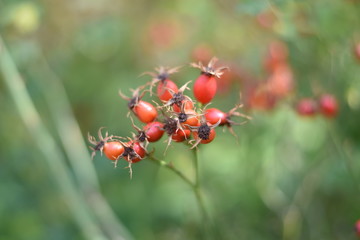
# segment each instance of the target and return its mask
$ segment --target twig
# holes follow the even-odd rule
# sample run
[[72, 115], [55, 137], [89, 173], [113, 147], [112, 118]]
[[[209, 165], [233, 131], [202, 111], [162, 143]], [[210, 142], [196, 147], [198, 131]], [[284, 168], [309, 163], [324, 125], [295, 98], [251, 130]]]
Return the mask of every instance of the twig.
[[147, 156], [147, 160], [148, 159], [152, 161], [160, 166], [165, 167], [173, 172], [177, 175], [192, 188], [196, 187], [195, 186], [194, 183], [191, 182], [181, 171], [176, 168], [170, 163], [168, 163], [162, 160], [160, 160], [155, 157], [151, 154]]

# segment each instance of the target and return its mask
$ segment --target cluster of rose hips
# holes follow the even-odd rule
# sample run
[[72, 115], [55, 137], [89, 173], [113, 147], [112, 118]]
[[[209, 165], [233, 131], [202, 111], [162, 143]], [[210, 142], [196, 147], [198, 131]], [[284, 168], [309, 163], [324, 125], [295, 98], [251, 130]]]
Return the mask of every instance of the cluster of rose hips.
[[334, 95], [328, 94], [323, 94], [316, 100], [312, 98], [303, 98], [298, 101], [296, 105], [296, 110], [299, 115], [308, 117], [313, 116], [318, 113], [320, 113], [324, 116], [328, 118], [334, 118], [337, 114], [339, 109], [337, 100]]
[[255, 108], [265, 110], [270, 110], [274, 108], [279, 101], [285, 98], [294, 91], [294, 78], [292, 69], [290, 64], [288, 61], [288, 48], [283, 42], [279, 41], [274, 41], [269, 44], [267, 52], [265, 56], [264, 63], [264, 67], [267, 73], [265, 81], [258, 82], [255, 86], [250, 88], [248, 99], [248, 103], [251, 108]]
[[[225, 91], [231, 89], [231, 84], [238, 83], [242, 84], [244, 91], [244, 96], [245, 108], [269, 111], [274, 109], [281, 100], [290, 99], [296, 95], [295, 81], [293, 71], [289, 59], [289, 51], [285, 43], [280, 41], [272, 41], [269, 45], [266, 53], [264, 57], [263, 66], [266, 71], [266, 77], [261, 81], [255, 78], [251, 73], [230, 62], [226, 64], [233, 66], [231, 72], [225, 72], [218, 84], [219, 89]], [[301, 116], [313, 116], [318, 112], [328, 118], [332, 118], [336, 116], [339, 110], [339, 106], [336, 97], [328, 93], [322, 95], [316, 100], [312, 98], [302, 98], [296, 101], [294, 108], [297, 113]], [[212, 51], [210, 47], [205, 45], [200, 45], [193, 50], [192, 58], [204, 61], [210, 58]], [[360, 57], [360, 43], [358, 49]]]
[[[100, 127], [98, 134], [98, 140], [94, 137], [89, 135], [88, 140], [94, 146], [89, 148], [93, 149], [92, 158], [99, 151], [104, 154], [110, 160], [114, 161], [115, 167], [120, 159], [128, 161], [131, 177], [132, 173], [131, 165], [142, 160], [148, 154], [147, 147], [149, 143], [159, 141], [165, 132], [168, 136], [167, 145], [166, 150], [172, 141], [179, 142], [187, 142], [193, 149], [199, 144], [207, 144], [213, 141], [216, 135], [215, 128], [219, 126], [224, 126], [228, 127], [231, 133], [235, 135], [231, 126], [235, 124], [240, 124], [231, 120], [231, 116], [249, 117], [237, 111], [242, 105], [237, 105], [232, 109], [226, 113], [216, 108], [207, 108], [217, 92], [217, 78], [220, 78], [227, 67], [223, 67], [215, 68], [216, 58], [212, 58], [205, 67], [201, 62], [190, 65], [201, 70], [201, 74], [195, 81], [193, 88], [193, 94], [197, 101], [184, 94], [185, 90], [189, 90], [189, 82], [179, 88], [170, 78], [170, 74], [177, 72], [179, 68], [171, 68], [160, 67], [156, 69], [156, 73], [150, 72], [144, 73], [152, 76], [152, 80], [132, 91], [132, 97], [127, 97], [119, 90], [119, 95], [126, 100], [129, 110], [128, 114], [137, 133], [127, 138], [111, 135], [106, 132], [103, 138]], [[151, 103], [142, 99], [147, 92], [152, 97], [154, 87], [156, 87], [156, 94], [159, 101]], [[131, 113], [141, 122], [145, 125], [140, 128], [135, 125], [130, 115]], [[197, 110], [196, 106], [200, 106]]]

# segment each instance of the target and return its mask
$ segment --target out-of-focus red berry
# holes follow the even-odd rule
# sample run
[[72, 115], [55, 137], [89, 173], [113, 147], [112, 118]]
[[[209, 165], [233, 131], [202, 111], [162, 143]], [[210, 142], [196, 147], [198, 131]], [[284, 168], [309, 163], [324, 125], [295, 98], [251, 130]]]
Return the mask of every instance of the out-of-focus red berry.
[[354, 49], [354, 53], [358, 60], [360, 61], [360, 42], [358, 42], [357, 44], [356, 42]]
[[267, 83], [268, 85], [269, 91], [271, 91], [275, 96], [279, 97], [283, 97], [287, 95], [293, 91], [294, 85], [293, 74], [291, 68], [286, 64], [279, 64], [274, 70], [273, 72], [268, 79]]
[[267, 10], [260, 13], [256, 16], [256, 21], [257, 19], [258, 24], [264, 28], [268, 28], [266, 29], [272, 28], [276, 20], [276, 17], [274, 13], [268, 10]]
[[[228, 94], [229, 91], [231, 91], [231, 88], [234, 81], [241, 78], [237, 75], [237, 74], [235, 70], [237, 68], [234, 66], [230, 66], [231, 71], [225, 71], [221, 77], [222, 78], [216, 78], [217, 84], [217, 92], [220, 94], [224, 95]], [[231, 65], [229, 64], [223, 64], [226, 65]]]
[[151, 122], [144, 126], [143, 130], [144, 130], [147, 137], [147, 140], [150, 142], [155, 142], [159, 140], [163, 136], [164, 132], [164, 130], [162, 130], [163, 126], [163, 123], [157, 122]]
[[317, 106], [316, 101], [310, 98], [304, 98], [300, 100], [299, 100], [296, 106], [296, 110], [299, 115], [304, 116], [314, 116], [317, 112]]
[[209, 62], [213, 55], [213, 51], [209, 45], [205, 44], [198, 44], [192, 51], [191, 56], [194, 61], [199, 61], [204, 63]]
[[358, 220], [355, 224], [355, 231], [358, 237], [360, 238], [360, 220]]
[[[183, 28], [180, 22], [176, 20], [172, 19], [160, 19], [162, 20], [155, 21], [149, 26], [148, 35], [150, 41], [155, 47], [159, 48], [164, 49], [172, 47], [177, 43], [178, 43], [182, 40], [184, 33]], [[149, 45], [149, 43], [146, 44]]]
[[319, 99], [319, 108], [321, 113], [325, 116], [329, 118], [332, 118], [336, 116], [338, 112], [338, 104], [337, 100], [334, 95], [328, 94], [323, 94]]
[[277, 102], [277, 99], [275, 95], [266, 88], [266, 86], [260, 85], [256, 87], [252, 87], [248, 90], [247, 97], [247, 103], [248, 107], [255, 109], [264, 110], [272, 110], [275, 106]]
[[271, 42], [268, 48], [268, 52], [265, 58], [265, 68], [269, 71], [271, 72], [275, 70], [278, 65], [281, 64], [285, 63], [287, 60], [288, 54], [288, 50], [286, 45], [282, 42], [278, 41]]

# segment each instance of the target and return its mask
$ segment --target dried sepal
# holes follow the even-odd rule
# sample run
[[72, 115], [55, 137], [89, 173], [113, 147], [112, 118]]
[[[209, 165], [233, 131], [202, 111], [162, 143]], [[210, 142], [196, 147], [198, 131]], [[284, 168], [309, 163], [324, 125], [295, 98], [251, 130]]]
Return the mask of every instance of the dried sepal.
[[190, 64], [192, 67], [200, 69], [202, 74], [205, 74], [215, 76], [219, 78], [224, 74], [224, 71], [229, 69], [230, 68], [225, 66], [221, 67], [215, 68], [215, 63], [219, 60], [215, 57], [213, 57], [209, 62], [207, 66], [204, 66], [201, 61], [197, 63], [192, 63]]
[[154, 78], [146, 85], [150, 85], [149, 92], [150, 90], [150, 96], [152, 96], [152, 89], [157, 83], [162, 81], [163, 82], [167, 79], [168, 79], [171, 74], [178, 72], [178, 71], [182, 66], [175, 67], [173, 68], [161, 66], [155, 68], [155, 72], [145, 72], [140, 75], [149, 75]]
[[96, 154], [96, 151], [100, 151], [101, 154], [101, 156], [103, 151], [104, 145], [107, 141], [112, 139], [115, 136], [111, 135], [109, 136], [108, 132], [106, 130], [105, 135], [105, 137], [102, 136], [102, 129], [105, 127], [100, 127], [98, 131], [98, 140], [93, 136], [90, 135], [90, 133], [88, 133], [88, 140], [94, 147], [89, 146], [89, 147], [92, 151], [91, 156], [92, 160]]
[[200, 126], [193, 126], [187, 125], [191, 131], [196, 132], [197, 132], [198, 138], [195, 142], [191, 148], [192, 149], [196, 147], [202, 140], [208, 140], [210, 135], [211, 130], [216, 128], [220, 124], [221, 120], [220, 118], [217, 123], [213, 125], [207, 122], [206, 121], [205, 117], [202, 117], [202, 120]]
[[136, 126], [132, 117], [130, 117], [132, 123], [132, 127], [137, 131], [137, 134], [133, 133], [132, 132], [133, 139], [131, 139], [131, 141], [133, 140], [139, 142], [142, 147], [146, 150], [149, 143], [147, 139], [149, 137], [146, 135], [146, 131], [143, 130]]
[[165, 116], [167, 117], [163, 123], [164, 124], [162, 130], [166, 132], [168, 136], [167, 143], [167, 145], [165, 149], [164, 154], [165, 155], [168, 149], [168, 148], [172, 141], [172, 136], [178, 132], [180, 129], [184, 134], [186, 136], [185, 132], [178, 120], [177, 118]]
[[190, 82], [191, 84], [191, 81], [189, 81], [186, 83], [181, 87], [180, 87], [178, 92], [175, 92], [171, 89], [166, 89], [170, 92], [172, 96], [172, 98], [166, 102], [163, 106], [164, 107], [173, 106], [174, 104], [178, 106], [178, 107], [182, 107], [181, 106], [184, 101], [192, 101], [191, 98], [185, 95], [184, 96], [184, 91], [187, 90], [189, 90], [189, 88], [187, 87]]
[[226, 118], [226, 123], [224, 124], [228, 129], [231, 134], [236, 138], [236, 139], [238, 143], [238, 137], [236, 133], [234, 131], [232, 127], [234, 125], [242, 125], [247, 123], [247, 121], [244, 121], [239, 123], [232, 120], [231, 119], [232, 116], [235, 116], [244, 118], [248, 120], [249, 120], [253, 119], [249, 116], [245, 114], [238, 112], [237, 110], [243, 107], [243, 104], [236, 104], [235, 107], [228, 111]]
[[[129, 168], [129, 171], [130, 179], [132, 179], [133, 172], [132, 168], [133, 160], [136, 159], [143, 159], [144, 157], [141, 157], [134, 149], [134, 145], [136, 142], [134, 139], [128, 138], [130, 141], [126, 143], [123, 143], [124, 148], [124, 152], [117, 158], [115, 162], [119, 161], [118, 160], [118, 159], [123, 158], [128, 162], [128, 166], [125, 168]], [[147, 155], [146, 149], [143, 148], [145, 152], [145, 157]], [[140, 143], [140, 147], [142, 147], [141, 145]], [[115, 166], [116, 168], [116, 165]]]

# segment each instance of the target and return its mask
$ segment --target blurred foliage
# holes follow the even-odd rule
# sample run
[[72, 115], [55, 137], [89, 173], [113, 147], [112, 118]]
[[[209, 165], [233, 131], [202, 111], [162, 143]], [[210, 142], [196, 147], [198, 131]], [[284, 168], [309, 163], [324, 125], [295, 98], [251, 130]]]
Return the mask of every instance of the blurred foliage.
[[[295, 89], [268, 111], [245, 107], [244, 111], [254, 119], [248, 123], [234, 128], [239, 137], [239, 144], [228, 131], [222, 132], [219, 128], [217, 139], [211, 144], [200, 147], [200, 174], [206, 201], [218, 232], [225, 239], [356, 239], [352, 226], [360, 216], [360, 79], [360, 62], [353, 53], [354, 44], [360, 41], [360, 1], [353, 0], [288, 1], [284, 0], [208, 1], [203, 0], [153, 1], [78, 0], [74, 1], [38, 0], [0, 0], [0, 33], [26, 82], [26, 86], [45, 124], [58, 140], [59, 137], [45, 95], [49, 82], [49, 71], [62, 81], [84, 136], [89, 132], [94, 134], [101, 125], [116, 135], [128, 136], [132, 130], [131, 123], [126, 117], [126, 104], [118, 95], [119, 88], [128, 95], [131, 89], [149, 81], [151, 77], [138, 75], [160, 65], [170, 66], [185, 65], [173, 78], [180, 85], [198, 76], [198, 71], [190, 68], [186, 64], [207, 55], [214, 55], [234, 67], [237, 74], [230, 84], [230, 88], [219, 94], [212, 105], [228, 111], [238, 101], [239, 91], [246, 97], [247, 86], [264, 82], [269, 75], [263, 66], [268, 47], [273, 41], [282, 41], [288, 50], [288, 63], [293, 73]], [[14, 103], [4, 83], [0, 80], [0, 104], [2, 111], [0, 125], [0, 239], [84, 239], [63, 201], [43, 159], [15, 109]], [[134, 165], [134, 177], [130, 181], [125, 161], [116, 170], [105, 157], [96, 156], [94, 160], [103, 194], [119, 217], [136, 239], [199, 239], [200, 217], [193, 193], [178, 177], [146, 160]], [[294, 110], [293, 104], [302, 97], [316, 97], [326, 91], [337, 97], [341, 109], [336, 119], [327, 119], [319, 115], [311, 118], [301, 117]], [[164, 160], [171, 161], [189, 177], [193, 176], [191, 154], [183, 144], [172, 144]], [[165, 145], [162, 141], [153, 145], [156, 150], [155, 155], [161, 158]]]

